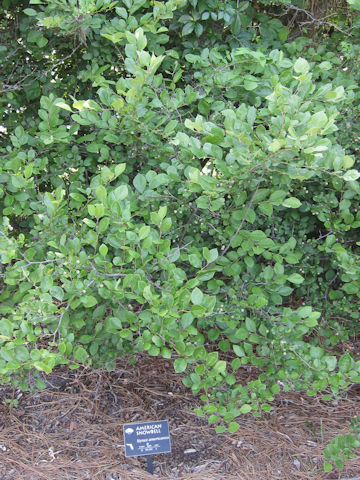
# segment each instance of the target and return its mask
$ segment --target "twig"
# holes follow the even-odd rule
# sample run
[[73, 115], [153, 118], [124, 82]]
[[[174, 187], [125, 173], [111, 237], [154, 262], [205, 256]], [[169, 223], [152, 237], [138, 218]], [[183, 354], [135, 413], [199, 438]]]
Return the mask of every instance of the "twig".
[[127, 276], [127, 274], [119, 273], [106, 273], [102, 274], [101, 272], [96, 271], [97, 275], [99, 276], [104, 275], [104, 277], [114, 278], [119, 277], [123, 278]]
[[68, 310], [70, 308], [71, 302], [69, 302], [65, 309], [61, 314], [59, 317], [58, 324], [53, 334], [53, 342], [55, 342], [55, 339], [61, 325], [62, 321], [63, 318], [65, 314]]

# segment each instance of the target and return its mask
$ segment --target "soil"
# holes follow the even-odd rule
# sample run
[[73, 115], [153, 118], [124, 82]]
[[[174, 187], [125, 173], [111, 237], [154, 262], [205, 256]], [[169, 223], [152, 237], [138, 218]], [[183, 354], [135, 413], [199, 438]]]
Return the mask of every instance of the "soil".
[[[341, 434], [348, 433], [350, 418], [360, 415], [360, 386], [353, 386], [340, 399], [326, 403], [315, 397], [308, 397], [303, 393], [288, 392], [278, 395], [272, 412], [256, 418], [248, 414], [238, 420], [241, 426], [235, 434], [216, 434], [213, 427], [193, 413], [194, 408], [201, 405], [200, 399], [183, 386], [180, 375], [174, 374], [171, 361], [140, 356], [134, 366], [124, 359], [119, 359], [116, 371], [59, 369], [43, 378], [48, 388], [32, 394], [21, 393], [8, 387], [0, 387], [0, 479], [5, 480], [86, 480], [149, 480], [153, 479], [200, 480], [306, 480], [345, 479], [360, 480], [360, 457], [346, 461], [345, 470], [324, 474], [322, 451], [330, 440]], [[154, 421], [169, 420], [172, 449], [172, 453], [153, 456], [155, 470], [153, 476], [146, 472], [146, 460], [142, 457], [125, 458], [122, 429], [124, 423]], [[10, 406], [6, 399], [18, 398], [18, 408]], [[247, 379], [251, 373], [243, 372]]]

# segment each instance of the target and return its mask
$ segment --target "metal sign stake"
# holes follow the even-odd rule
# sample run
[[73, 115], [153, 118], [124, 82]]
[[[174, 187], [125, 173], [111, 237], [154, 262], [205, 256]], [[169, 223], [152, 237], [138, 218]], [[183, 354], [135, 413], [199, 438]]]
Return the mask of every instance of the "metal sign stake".
[[152, 455], [148, 455], [146, 456], [147, 466], [147, 472], [151, 474], [154, 474], [154, 468]]

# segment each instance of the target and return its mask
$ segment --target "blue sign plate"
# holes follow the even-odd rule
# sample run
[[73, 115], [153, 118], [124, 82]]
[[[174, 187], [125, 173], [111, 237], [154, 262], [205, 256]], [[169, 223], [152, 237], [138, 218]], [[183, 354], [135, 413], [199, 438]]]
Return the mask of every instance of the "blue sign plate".
[[129, 457], [145, 455], [150, 455], [171, 452], [171, 446], [168, 421], [154, 421], [152, 422], [125, 424], [123, 427], [125, 451], [125, 456]]

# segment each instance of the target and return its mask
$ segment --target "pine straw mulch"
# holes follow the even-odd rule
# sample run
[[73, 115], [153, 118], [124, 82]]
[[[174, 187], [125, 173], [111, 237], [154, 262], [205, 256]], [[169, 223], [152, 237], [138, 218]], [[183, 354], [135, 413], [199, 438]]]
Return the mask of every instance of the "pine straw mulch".
[[[17, 394], [4, 387], [0, 389], [0, 479], [5, 480], [65, 480], [70, 479], [89, 480], [149, 480], [154, 478], [185, 480], [293, 480], [350, 478], [360, 480], [360, 457], [347, 461], [343, 472], [324, 474], [322, 470], [322, 451], [327, 442], [338, 435], [346, 433], [350, 418], [360, 414], [360, 389], [354, 386], [340, 401], [325, 404], [318, 398], [311, 398], [301, 393], [283, 393], [278, 396], [273, 411], [258, 420], [247, 414], [240, 419], [241, 428], [233, 435], [217, 435], [204, 419], [199, 418], [191, 411], [201, 403], [181, 382], [181, 377], [173, 372], [171, 361], [140, 356], [137, 364], [131, 365], [124, 359], [119, 360], [117, 370], [113, 372], [80, 370], [72, 371], [61, 369], [44, 378], [48, 388], [32, 395], [25, 394], [20, 397], [18, 408], [10, 408], [5, 399]], [[143, 457], [125, 458], [121, 427], [125, 423], [169, 419], [173, 453], [154, 456], [155, 476], [147, 474]], [[249, 372], [244, 372], [244, 378], [249, 376]]]

